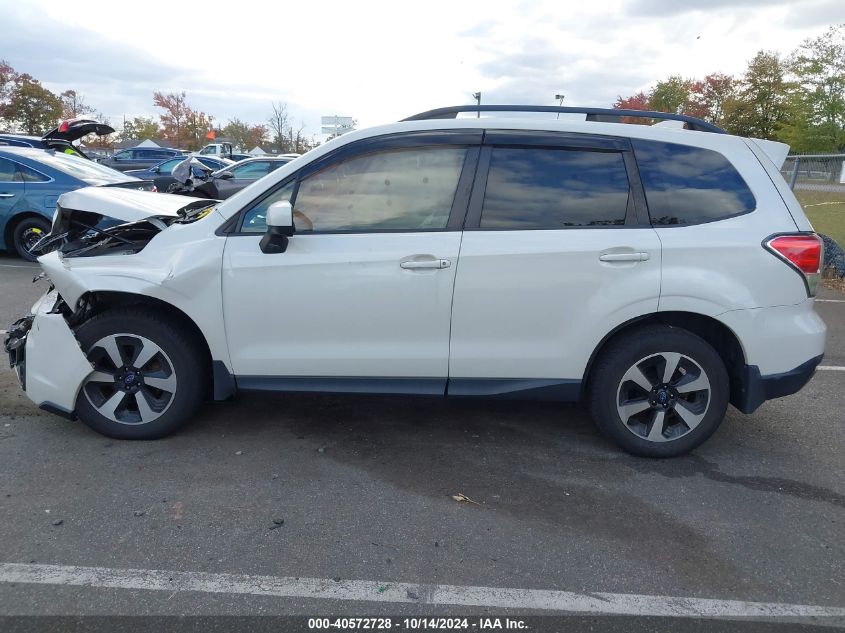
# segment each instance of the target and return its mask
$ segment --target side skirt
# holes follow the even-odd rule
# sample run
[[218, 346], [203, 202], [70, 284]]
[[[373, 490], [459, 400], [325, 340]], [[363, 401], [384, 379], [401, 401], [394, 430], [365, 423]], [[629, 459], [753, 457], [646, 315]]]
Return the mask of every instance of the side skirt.
[[561, 379], [469, 378], [452, 378], [400, 377], [396, 378], [372, 377], [277, 376], [238, 376], [234, 378], [238, 390], [247, 391], [312, 392], [335, 393], [425, 395], [468, 397], [487, 397], [574, 402], [580, 399], [582, 381]]

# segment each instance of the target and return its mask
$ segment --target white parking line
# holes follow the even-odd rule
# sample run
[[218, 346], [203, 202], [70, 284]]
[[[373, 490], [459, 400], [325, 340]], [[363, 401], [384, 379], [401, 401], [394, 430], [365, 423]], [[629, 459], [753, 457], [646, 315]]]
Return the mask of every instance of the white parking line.
[[816, 302], [835, 303], [845, 303], [845, 300], [825, 299], [816, 299]]
[[36, 265], [22, 265], [4, 264], [0, 264], [0, 267], [5, 268], [18, 268], [35, 269], [39, 268], [39, 265], [35, 264]]
[[817, 370], [824, 371], [845, 371], [845, 366], [819, 366], [818, 365]]
[[576, 593], [567, 591], [398, 583], [384, 581], [340, 580], [153, 570], [30, 564], [2, 563], [0, 567], [0, 582], [48, 585], [63, 585], [176, 592], [218, 593], [349, 601], [438, 605], [453, 605], [602, 614], [685, 617], [758, 617], [763, 618], [786, 617], [845, 617], [845, 608], [809, 605], [611, 593]]

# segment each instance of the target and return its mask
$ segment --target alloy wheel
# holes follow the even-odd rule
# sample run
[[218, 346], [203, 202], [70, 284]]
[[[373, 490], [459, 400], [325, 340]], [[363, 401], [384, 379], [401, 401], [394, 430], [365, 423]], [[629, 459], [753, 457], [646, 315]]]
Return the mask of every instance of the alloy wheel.
[[660, 352], [639, 360], [626, 371], [619, 383], [616, 403], [618, 414], [624, 425], [634, 435], [652, 442], [666, 442], [678, 439], [688, 434], [702, 422], [709, 408], [711, 395], [711, 385], [707, 374], [697, 362], [688, 356], [675, 352]]
[[170, 407], [177, 389], [177, 379], [172, 362], [159, 345], [144, 337], [132, 334], [115, 334], [104, 337], [95, 343], [86, 356], [95, 369], [83, 386], [83, 391], [90, 404], [102, 415], [112, 421], [124, 424], [147, 424], [159, 418]]

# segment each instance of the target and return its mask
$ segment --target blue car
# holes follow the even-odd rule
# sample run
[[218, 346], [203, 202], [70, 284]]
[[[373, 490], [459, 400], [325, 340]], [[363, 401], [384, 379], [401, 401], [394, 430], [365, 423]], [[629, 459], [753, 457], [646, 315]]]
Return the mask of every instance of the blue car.
[[49, 231], [58, 198], [62, 193], [89, 186], [112, 186], [132, 188], [153, 191], [153, 182], [141, 180], [83, 158], [50, 150], [19, 147], [0, 147], [0, 236], [0, 249], [15, 252], [26, 260], [34, 261], [35, 257], [30, 251], [33, 245]]

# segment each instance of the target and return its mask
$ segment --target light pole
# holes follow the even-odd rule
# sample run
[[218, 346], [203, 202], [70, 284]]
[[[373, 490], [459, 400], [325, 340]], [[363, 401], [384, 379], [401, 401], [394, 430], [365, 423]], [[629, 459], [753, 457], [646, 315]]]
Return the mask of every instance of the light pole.
[[[565, 96], [564, 94], [556, 94], [555, 97], [559, 102], [559, 106], [562, 107], [562, 106]], [[559, 119], [560, 112], [558, 112], [556, 118]]]
[[477, 118], [480, 118], [481, 93], [480, 91], [472, 94], [473, 98], [476, 100], [478, 107], [479, 105], [479, 109], [477, 112]]

